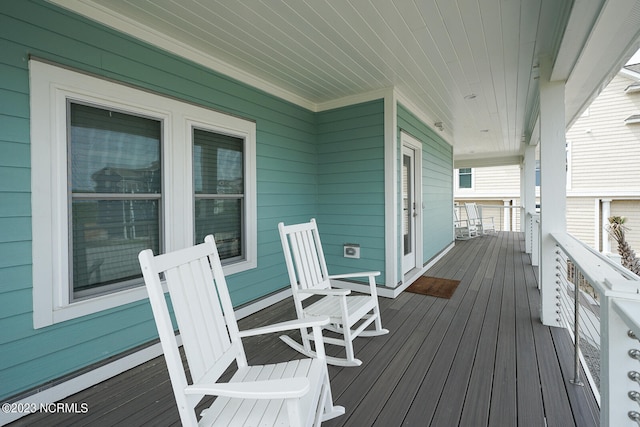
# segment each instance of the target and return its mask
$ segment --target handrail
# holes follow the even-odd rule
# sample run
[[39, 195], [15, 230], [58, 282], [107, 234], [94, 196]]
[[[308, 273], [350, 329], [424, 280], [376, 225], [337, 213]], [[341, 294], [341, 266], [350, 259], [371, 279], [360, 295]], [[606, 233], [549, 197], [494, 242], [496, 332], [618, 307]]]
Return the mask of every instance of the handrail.
[[639, 293], [640, 278], [630, 276], [631, 272], [624, 273], [621, 269], [615, 268], [613, 262], [602, 255], [589, 249], [586, 245], [574, 237], [567, 233], [550, 233], [558, 245], [565, 253], [570, 254], [573, 263], [582, 271], [584, 276], [592, 286], [596, 287], [598, 292], [603, 294], [608, 291], [612, 290], [611, 284], [611, 278], [623, 278], [629, 280], [629, 287], [627, 292], [635, 293]]
[[[587, 339], [590, 349], [599, 352], [600, 365], [599, 384], [601, 407], [601, 426], [627, 425], [630, 419], [640, 421], [638, 409], [640, 402], [640, 376], [638, 364], [640, 357], [640, 278], [567, 233], [550, 233], [557, 247], [555, 288], [559, 315], [564, 318], [565, 325], [570, 328], [574, 341], [574, 377], [572, 383], [579, 384], [580, 361], [588, 374], [589, 370], [581, 353], [581, 336]], [[580, 288], [584, 284], [579, 280], [582, 275], [597, 293], [597, 301], [585, 302], [586, 298]], [[543, 289], [550, 289], [552, 285], [542, 283]], [[593, 377], [588, 377], [593, 387]], [[599, 306], [599, 312], [592, 311]], [[596, 322], [591, 325], [585, 321]], [[595, 330], [595, 335], [589, 335]]]

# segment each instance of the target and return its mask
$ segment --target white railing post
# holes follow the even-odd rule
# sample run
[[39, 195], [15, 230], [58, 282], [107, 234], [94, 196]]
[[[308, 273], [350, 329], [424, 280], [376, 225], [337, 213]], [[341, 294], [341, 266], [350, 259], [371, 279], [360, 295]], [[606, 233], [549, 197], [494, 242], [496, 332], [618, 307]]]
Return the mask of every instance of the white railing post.
[[539, 215], [535, 214], [529, 216], [531, 221], [531, 246], [532, 244], [531, 253], [532, 266], [539, 266], [540, 252], [540, 234], [539, 219]]
[[[640, 337], [640, 295], [631, 293], [617, 292], [614, 290], [605, 292], [605, 297], [601, 304], [601, 408], [600, 425], [604, 427], [629, 426], [636, 425], [632, 419], [640, 410], [640, 404], [638, 394], [640, 390], [640, 354], [640, 342], [637, 337]], [[622, 279], [615, 282], [606, 281], [614, 289], [629, 288], [630, 281]]]
[[601, 223], [601, 230], [599, 230], [602, 239], [601, 252], [607, 254], [611, 252], [611, 246], [609, 238], [608, 227], [609, 224], [608, 219], [611, 215], [611, 199], [602, 199], [601, 202], [602, 216]]
[[[536, 186], [535, 172], [536, 168], [536, 145], [526, 145], [522, 166], [521, 181], [521, 187], [520, 191], [521, 195], [521, 215], [522, 223], [520, 227], [530, 227], [529, 218], [524, 222], [525, 215], [534, 214], [536, 207], [536, 196], [535, 192]], [[531, 236], [527, 233], [525, 235], [526, 252], [531, 254], [532, 245], [530, 240]], [[522, 231], [526, 231], [526, 228], [523, 228]]]
[[510, 199], [508, 200], [503, 200], [503, 228], [501, 228], [505, 231], [512, 231], [511, 218], [511, 201]]

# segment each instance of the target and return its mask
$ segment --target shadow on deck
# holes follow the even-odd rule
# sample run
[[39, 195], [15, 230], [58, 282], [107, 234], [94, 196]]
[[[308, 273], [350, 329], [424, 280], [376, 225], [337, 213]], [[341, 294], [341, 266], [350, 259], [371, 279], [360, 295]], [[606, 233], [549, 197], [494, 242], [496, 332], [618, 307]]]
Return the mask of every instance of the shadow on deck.
[[[598, 426], [599, 410], [590, 389], [571, 385], [572, 353], [569, 336], [565, 330], [545, 327], [540, 322], [536, 272], [525, 253], [523, 234], [502, 232], [494, 236], [486, 236], [457, 243], [454, 249], [428, 271], [427, 275], [462, 280], [451, 299], [443, 299], [403, 292], [397, 299], [380, 299], [383, 323], [392, 333], [381, 337], [356, 339], [356, 355], [365, 362], [358, 368], [329, 368], [335, 404], [346, 406], [347, 414], [324, 424], [328, 426], [545, 426]], [[120, 425], [179, 425], [178, 415], [163, 357], [160, 357], [68, 398], [66, 402], [88, 403], [87, 414], [33, 414], [11, 425], [45, 426]], [[246, 339], [245, 344], [250, 364], [299, 356], [275, 336]], [[290, 299], [239, 321], [241, 329], [293, 318], [295, 312]]]

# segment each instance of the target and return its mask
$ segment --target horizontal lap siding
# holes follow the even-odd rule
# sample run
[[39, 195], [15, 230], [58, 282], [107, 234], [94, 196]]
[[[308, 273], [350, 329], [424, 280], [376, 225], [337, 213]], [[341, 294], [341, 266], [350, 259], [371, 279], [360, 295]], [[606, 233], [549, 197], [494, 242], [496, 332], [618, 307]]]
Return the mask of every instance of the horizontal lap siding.
[[640, 112], [640, 93], [624, 93], [624, 89], [635, 81], [617, 75], [594, 101], [585, 114], [578, 119], [567, 134], [567, 140], [571, 142], [571, 191], [602, 189], [615, 189], [619, 191], [627, 190], [636, 192], [640, 186], [640, 176], [637, 163], [640, 156], [640, 124], [624, 124], [625, 119]]
[[[377, 277], [377, 282], [383, 285], [385, 259], [384, 244], [384, 100], [373, 101], [318, 113], [318, 225], [329, 269], [332, 274], [367, 270], [382, 271], [381, 275]], [[361, 259], [344, 258], [343, 253], [343, 243], [360, 243]]]
[[595, 239], [596, 215], [594, 198], [584, 197], [567, 197], [567, 231], [575, 237], [593, 248], [598, 249], [598, 243]]
[[[508, 165], [508, 166], [472, 168], [474, 190], [472, 191], [478, 196], [492, 195], [495, 197], [511, 197], [518, 196], [520, 191], [520, 165]], [[461, 189], [459, 195], [463, 196], [465, 189]]]
[[316, 152], [316, 127], [314, 113], [123, 35], [42, 1], [7, 1], [0, 4], [0, 107], [0, 232], [0, 326], [4, 332], [0, 338], [0, 399], [14, 395], [154, 339], [156, 332], [148, 302], [142, 301], [37, 330], [33, 330], [32, 305], [31, 248], [29, 83], [28, 58], [33, 55], [67, 66], [256, 121], [257, 125], [258, 269], [230, 276], [229, 283], [234, 304], [242, 304], [282, 288], [288, 283], [277, 231], [277, 222], [288, 217], [309, 217], [317, 211]]
[[[423, 202], [424, 206], [423, 215], [423, 252], [424, 262], [428, 261], [436, 255], [452, 242], [453, 230], [453, 214], [452, 209], [453, 187], [453, 158], [452, 147], [402, 105], [398, 105], [398, 127], [422, 142], [422, 172]], [[400, 145], [400, 137], [398, 133], [398, 140]], [[400, 218], [397, 223], [401, 223]]]

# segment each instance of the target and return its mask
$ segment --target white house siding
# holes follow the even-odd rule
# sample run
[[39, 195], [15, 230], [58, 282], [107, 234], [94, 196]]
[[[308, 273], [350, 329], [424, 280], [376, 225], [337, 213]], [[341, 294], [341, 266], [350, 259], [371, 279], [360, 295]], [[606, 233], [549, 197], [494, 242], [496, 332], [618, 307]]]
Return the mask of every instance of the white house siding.
[[[640, 247], [640, 170], [637, 163], [640, 158], [640, 124], [625, 124], [625, 119], [640, 112], [640, 92], [625, 93], [625, 89], [630, 85], [639, 82], [623, 69], [609, 84], [593, 102], [567, 133], [567, 141], [569, 141], [570, 186], [567, 192], [572, 208], [567, 210], [567, 221], [569, 230], [586, 243], [602, 251], [602, 232], [600, 228], [601, 219], [595, 217], [602, 214], [601, 200], [611, 200], [611, 215], [627, 216], [627, 224], [630, 229], [627, 234], [628, 240], [634, 248]], [[613, 242], [610, 249], [615, 252], [616, 246]], [[596, 229], [600, 237], [596, 240]]]
[[640, 113], [640, 93], [625, 93], [624, 89], [636, 81], [618, 74], [594, 101], [586, 112], [575, 123], [567, 133], [567, 140], [570, 141], [571, 186], [569, 194], [573, 192], [588, 191], [593, 192], [602, 197], [626, 190], [637, 192], [640, 188], [640, 172], [638, 166], [640, 155], [640, 124], [624, 124], [625, 118]]
[[[594, 198], [586, 197], [567, 197], [567, 208], [566, 212], [567, 218], [567, 231], [575, 237], [591, 247], [599, 249], [597, 240], [595, 236], [599, 213], [596, 212]], [[544, 212], [543, 215], [543, 222], [544, 220]]]
[[456, 169], [455, 195], [456, 199], [468, 197], [479, 199], [488, 199], [501, 200], [504, 198], [512, 198], [520, 196], [520, 165], [508, 165], [510, 166], [472, 168], [472, 182], [473, 188], [469, 189], [462, 189], [458, 188], [458, 175]]

